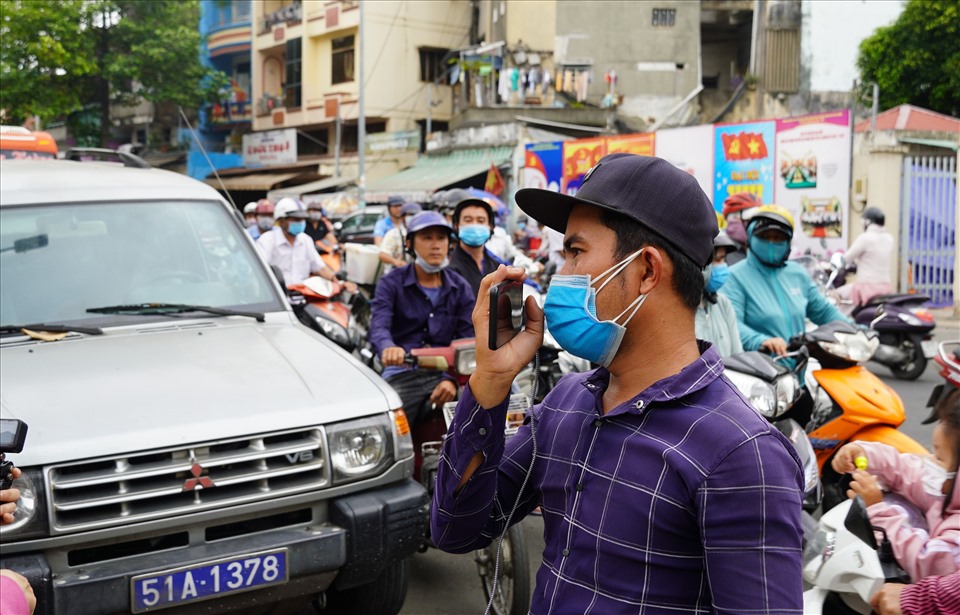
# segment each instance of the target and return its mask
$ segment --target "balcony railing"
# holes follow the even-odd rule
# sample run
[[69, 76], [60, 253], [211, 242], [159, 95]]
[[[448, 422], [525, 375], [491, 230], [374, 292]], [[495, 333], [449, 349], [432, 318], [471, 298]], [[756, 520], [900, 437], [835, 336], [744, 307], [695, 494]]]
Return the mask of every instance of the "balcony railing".
[[285, 107], [283, 97], [269, 94], [264, 94], [257, 102], [257, 117], [269, 115], [274, 109], [281, 109]]
[[265, 34], [270, 32], [274, 26], [283, 23], [287, 24], [300, 23], [302, 20], [302, 6], [300, 2], [286, 5], [269, 14], [259, 17], [258, 24], [257, 34]]
[[209, 111], [209, 122], [214, 125], [223, 125], [240, 122], [251, 122], [253, 114], [252, 105], [246, 101], [229, 101], [231, 102], [216, 103], [210, 106]]

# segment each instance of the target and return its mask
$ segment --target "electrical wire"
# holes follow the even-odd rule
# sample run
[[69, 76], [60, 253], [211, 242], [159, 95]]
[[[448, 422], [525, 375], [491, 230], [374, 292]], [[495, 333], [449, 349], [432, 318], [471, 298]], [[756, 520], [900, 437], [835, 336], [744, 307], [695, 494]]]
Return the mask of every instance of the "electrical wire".
[[[366, 73], [367, 80], [363, 83], [363, 87], [369, 86], [370, 81], [381, 58], [387, 46], [386, 43], [389, 39], [400, 12], [404, 4], [403, 2], [397, 2], [397, 9], [381, 46], [380, 52], [375, 60], [371, 69]], [[362, 40], [360, 44], [364, 44]]]

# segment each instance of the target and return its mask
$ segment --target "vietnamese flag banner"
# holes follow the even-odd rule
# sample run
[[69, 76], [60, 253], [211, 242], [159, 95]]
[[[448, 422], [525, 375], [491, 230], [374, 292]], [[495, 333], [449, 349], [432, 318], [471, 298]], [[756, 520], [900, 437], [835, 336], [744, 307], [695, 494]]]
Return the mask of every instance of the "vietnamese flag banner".
[[653, 156], [655, 152], [655, 133], [637, 133], [623, 135], [611, 136], [606, 138], [606, 155], [620, 152], [647, 156]]
[[505, 183], [499, 169], [492, 162], [485, 181], [484, 190], [499, 197], [505, 187]]
[[749, 123], [714, 125], [714, 174], [713, 178], [714, 206], [719, 212], [724, 201], [728, 196], [741, 192], [753, 193], [766, 203], [772, 203], [774, 198], [774, 153], [776, 126], [775, 121], [761, 121]]
[[562, 192], [574, 196], [581, 185], [583, 177], [589, 169], [596, 165], [606, 153], [606, 138], [602, 137], [565, 141], [563, 147], [563, 163]]
[[560, 192], [562, 179], [563, 151], [563, 141], [553, 141], [528, 144], [525, 147], [525, 155], [524, 166], [521, 172], [521, 188], [537, 188], [551, 190], [555, 192]]

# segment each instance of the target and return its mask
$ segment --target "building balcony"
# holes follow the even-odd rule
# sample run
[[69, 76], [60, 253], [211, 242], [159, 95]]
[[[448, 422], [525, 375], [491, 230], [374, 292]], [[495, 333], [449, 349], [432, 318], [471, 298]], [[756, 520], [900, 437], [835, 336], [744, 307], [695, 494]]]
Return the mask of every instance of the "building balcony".
[[290, 26], [302, 23], [303, 19], [303, 10], [300, 2], [295, 2], [285, 5], [269, 13], [262, 15], [257, 18], [257, 28], [256, 32], [257, 36], [268, 34], [272, 31], [275, 26], [285, 25]]
[[250, 123], [253, 118], [253, 110], [252, 105], [248, 102], [231, 102], [217, 103], [209, 106], [208, 111], [208, 125], [216, 127], [226, 127], [240, 123]]
[[211, 32], [207, 35], [206, 44], [208, 55], [211, 58], [237, 53], [249, 54], [252, 42], [252, 30], [249, 20], [246, 24], [224, 27]]

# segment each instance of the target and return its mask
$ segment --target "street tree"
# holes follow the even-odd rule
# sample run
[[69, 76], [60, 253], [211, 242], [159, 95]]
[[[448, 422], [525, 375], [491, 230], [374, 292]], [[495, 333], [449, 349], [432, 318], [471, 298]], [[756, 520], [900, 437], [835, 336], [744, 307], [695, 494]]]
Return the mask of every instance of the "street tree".
[[62, 118], [92, 103], [98, 108], [100, 141], [103, 145], [109, 137], [111, 105], [133, 105], [143, 101], [194, 108], [215, 97], [230, 81], [224, 74], [200, 63], [199, 4], [198, 0], [60, 0], [56, 2], [29, 0], [9, 0], [1, 3], [0, 40], [0, 106], [11, 119], [39, 115], [44, 119]]
[[884, 109], [907, 103], [952, 115], [960, 114], [960, 0], [908, 0], [899, 18], [891, 25], [879, 28], [860, 44], [857, 63], [863, 82], [877, 82], [880, 91], [879, 106]]

